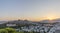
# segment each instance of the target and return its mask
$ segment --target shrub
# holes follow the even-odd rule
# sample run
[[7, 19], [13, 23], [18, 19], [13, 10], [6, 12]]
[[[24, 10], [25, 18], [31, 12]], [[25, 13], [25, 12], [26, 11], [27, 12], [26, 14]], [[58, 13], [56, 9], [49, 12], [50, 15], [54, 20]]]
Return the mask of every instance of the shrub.
[[8, 33], [8, 31], [4, 29], [0, 29], [0, 33]]
[[10, 33], [16, 33], [16, 30], [12, 28], [6, 28], [5, 30], [9, 31], [7, 32]]

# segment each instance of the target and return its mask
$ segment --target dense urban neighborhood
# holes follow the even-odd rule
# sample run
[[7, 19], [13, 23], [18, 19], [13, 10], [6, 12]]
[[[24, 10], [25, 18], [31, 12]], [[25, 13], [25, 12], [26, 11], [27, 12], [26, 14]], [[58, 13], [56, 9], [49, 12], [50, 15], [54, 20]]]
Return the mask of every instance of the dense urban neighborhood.
[[0, 0], [0, 33], [60, 33], [60, 0]]
[[[15, 20], [11, 21], [6, 21], [5, 23], [1, 23], [0, 25], [0, 29], [4, 29], [8, 28], [11, 29], [11, 28], [15, 30], [17, 31], [15, 32], [18, 32], [21, 33], [19, 32], [24, 33], [59, 33], [60, 31], [60, 22], [58, 20], [54, 20], [53, 22], [48, 20], [44, 20], [39, 22], [34, 21], [22, 20]], [[2, 21], [1, 20], [1, 22], [2, 22]], [[56, 21], [56, 22], [55, 23], [55, 21]], [[52, 23], [51, 24], [51, 22], [52, 22]]]

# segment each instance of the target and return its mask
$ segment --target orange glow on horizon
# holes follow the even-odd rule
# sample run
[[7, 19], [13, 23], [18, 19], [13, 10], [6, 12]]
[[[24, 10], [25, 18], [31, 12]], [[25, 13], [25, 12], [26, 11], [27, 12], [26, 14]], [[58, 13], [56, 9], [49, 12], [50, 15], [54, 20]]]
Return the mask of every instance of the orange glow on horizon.
[[17, 19], [26, 20], [37, 21], [39, 21], [47, 19], [51, 20], [56, 19], [55, 15], [54, 17], [52, 16], [48, 16], [50, 17], [40, 17], [42, 18], [36, 17], [32, 18], [30, 17], [22, 18], [24, 17], [19, 18], [21, 17], [8, 17], [0, 18], [0, 20], [19, 20]]

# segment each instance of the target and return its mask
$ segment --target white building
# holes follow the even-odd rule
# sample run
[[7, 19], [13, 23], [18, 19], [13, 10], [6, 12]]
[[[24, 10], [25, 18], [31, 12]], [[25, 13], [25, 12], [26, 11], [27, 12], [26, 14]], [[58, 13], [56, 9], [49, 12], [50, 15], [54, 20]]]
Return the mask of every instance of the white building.
[[6, 26], [18, 26], [15, 24], [6, 24]]
[[60, 33], [60, 23], [57, 24], [53, 27], [52, 27], [48, 33]]

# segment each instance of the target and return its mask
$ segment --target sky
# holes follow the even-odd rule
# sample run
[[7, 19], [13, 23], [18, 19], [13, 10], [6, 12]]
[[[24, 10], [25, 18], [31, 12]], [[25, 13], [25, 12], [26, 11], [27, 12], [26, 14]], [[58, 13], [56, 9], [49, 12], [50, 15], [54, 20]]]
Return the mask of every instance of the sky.
[[9, 20], [22, 19], [32, 20], [33, 22], [33, 20], [36, 21], [46, 19], [51, 19], [60, 18], [60, 0], [0, 0], [0, 20]]

